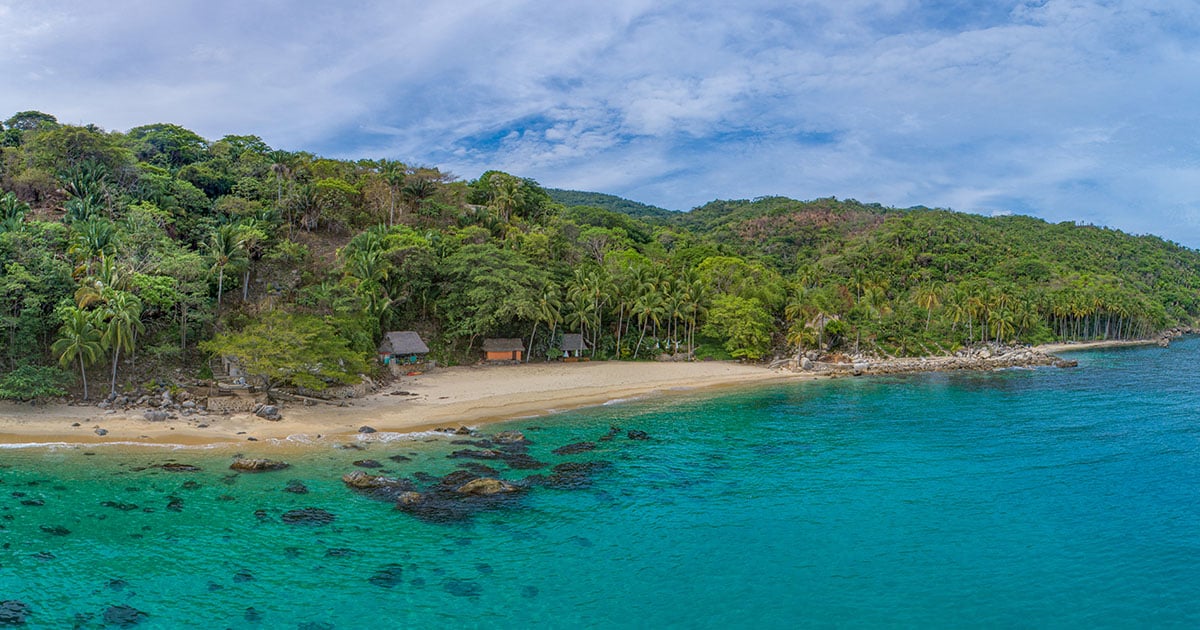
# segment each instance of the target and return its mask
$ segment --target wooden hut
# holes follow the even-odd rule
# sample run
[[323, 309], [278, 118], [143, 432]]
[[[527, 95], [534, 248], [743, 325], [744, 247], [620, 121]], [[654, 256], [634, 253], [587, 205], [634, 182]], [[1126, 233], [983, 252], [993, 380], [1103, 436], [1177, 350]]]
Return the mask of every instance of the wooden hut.
[[379, 359], [383, 364], [402, 363], [419, 363], [430, 350], [415, 331], [395, 331], [386, 333], [378, 348]]
[[492, 338], [494, 339], [484, 339], [483, 346], [486, 361], [519, 361], [523, 360], [525, 350], [523, 340], [515, 338]]
[[563, 334], [562, 349], [564, 354], [564, 358], [577, 358], [581, 357], [583, 352], [589, 348], [582, 334], [574, 333]]

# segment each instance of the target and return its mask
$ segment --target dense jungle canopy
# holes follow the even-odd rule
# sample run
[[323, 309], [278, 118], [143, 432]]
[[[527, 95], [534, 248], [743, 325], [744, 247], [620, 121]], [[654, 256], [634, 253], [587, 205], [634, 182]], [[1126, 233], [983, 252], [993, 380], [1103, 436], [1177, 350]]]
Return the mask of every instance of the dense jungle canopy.
[[149, 124], [121, 132], [60, 123], [50, 114], [23, 111], [2, 122], [0, 142], [0, 397], [29, 398], [98, 380], [111, 392], [148, 378], [205, 377], [215, 355], [269, 354], [264, 379], [311, 388], [352, 381], [373, 367], [376, 347], [387, 330], [418, 330], [441, 364], [475, 362], [485, 337], [521, 338], [533, 362], [558, 357], [563, 333], [582, 333], [594, 358], [638, 360], [670, 355], [761, 360], [809, 349], [888, 356], [938, 354], [982, 342], [1020, 343], [1144, 337], [1170, 326], [1194, 323], [1200, 311], [1200, 253], [1156, 237], [1021, 216], [988, 217], [927, 208], [898, 209], [833, 198], [800, 201], [779, 197], [715, 201], [687, 212], [673, 212], [603, 194], [545, 189], [533, 180], [495, 170], [466, 181], [432, 167], [385, 160], [340, 160], [272, 148], [255, 135], [231, 135], [212, 141], [174, 124]]

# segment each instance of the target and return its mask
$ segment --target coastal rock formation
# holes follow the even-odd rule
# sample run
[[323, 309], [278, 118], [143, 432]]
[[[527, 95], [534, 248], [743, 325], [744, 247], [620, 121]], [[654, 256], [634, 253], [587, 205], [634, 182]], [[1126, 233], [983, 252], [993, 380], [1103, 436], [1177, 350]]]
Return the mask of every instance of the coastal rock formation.
[[1019, 367], [1051, 366], [1070, 367], [1071, 362], [1026, 346], [1008, 346], [1000, 344], [987, 344], [980, 346], [963, 349], [952, 355], [881, 359], [876, 357], [858, 356], [851, 357], [839, 354], [820, 354], [813, 352], [807, 354], [798, 362], [790, 361], [791, 370], [833, 375], [894, 374], [943, 371], [972, 370], [992, 370]]
[[524, 434], [519, 431], [502, 431], [491, 438], [496, 444], [529, 444], [529, 442]]
[[464, 484], [455, 490], [460, 494], [483, 496], [488, 496], [498, 494], [516, 492], [522, 489], [512, 484], [498, 479], [485, 477], [472, 480]]
[[238, 458], [231, 464], [230, 468], [234, 470], [249, 472], [258, 472], [280, 470], [290, 467], [288, 463], [281, 461], [262, 458]]
[[391, 477], [371, 475], [362, 471], [354, 471], [342, 476], [343, 483], [352, 488], [363, 490], [370, 490], [382, 488], [388, 488], [403, 487], [410, 490], [413, 486], [411, 481]]

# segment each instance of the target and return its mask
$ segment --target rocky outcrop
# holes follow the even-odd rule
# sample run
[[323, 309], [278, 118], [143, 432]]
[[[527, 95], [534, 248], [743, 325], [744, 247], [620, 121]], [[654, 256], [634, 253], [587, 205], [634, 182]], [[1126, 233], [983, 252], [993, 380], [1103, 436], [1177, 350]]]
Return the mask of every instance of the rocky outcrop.
[[996, 344], [987, 344], [960, 350], [952, 355], [905, 358], [891, 358], [881, 359], [873, 357], [820, 354], [815, 352], [806, 353], [798, 363], [793, 362], [791, 370], [832, 375], [895, 374], [923, 372], [968, 370], [992, 370], [1019, 367], [1051, 366], [1070, 367], [1070, 362], [1027, 346], [1008, 346]]
[[524, 434], [519, 431], [503, 431], [492, 437], [492, 441], [498, 444], [528, 444], [529, 442]]
[[472, 480], [457, 488], [455, 492], [466, 495], [485, 496], [515, 492], [519, 491], [521, 488], [508, 482], [493, 478], [487, 478], [485, 477]]
[[281, 470], [289, 467], [288, 463], [282, 461], [259, 458], [238, 458], [230, 466], [231, 469], [245, 472], [259, 472]]

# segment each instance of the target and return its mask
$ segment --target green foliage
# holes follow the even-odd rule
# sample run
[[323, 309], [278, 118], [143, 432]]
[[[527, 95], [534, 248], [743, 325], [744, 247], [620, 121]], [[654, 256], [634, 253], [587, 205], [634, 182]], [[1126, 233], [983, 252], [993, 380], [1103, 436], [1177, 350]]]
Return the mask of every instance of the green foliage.
[[216, 334], [213, 339], [200, 344], [201, 349], [213, 355], [235, 357], [242, 369], [266, 391], [285, 384], [317, 390], [324, 389], [333, 384], [357, 383], [367, 364], [363, 353], [352, 350], [349, 343], [335, 326], [316, 316], [272, 311], [236, 332]]
[[160, 123], [135, 127], [125, 135], [136, 154], [138, 160], [172, 169], [178, 169], [183, 166], [199, 161], [205, 154], [208, 144], [203, 138], [191, 131], [174, 124]]
[[59, 369], [52, 367], [31, 365], [27, 364], [9, 372], [0, 378], [0, 399], [27, 401], [34, 401], [45, 398], [65, 396], [67, 392], [62, 388], [69, 381], [69, 376]]
[[704, 328], [705, 334], [725, 340], [724, 347], [733, 357], [758, 360], [770, 353], [773, 320], [769, 311], [755, 298], [744, 298], [733, 295], [717, 297], [709, 311], [708, 322]]

